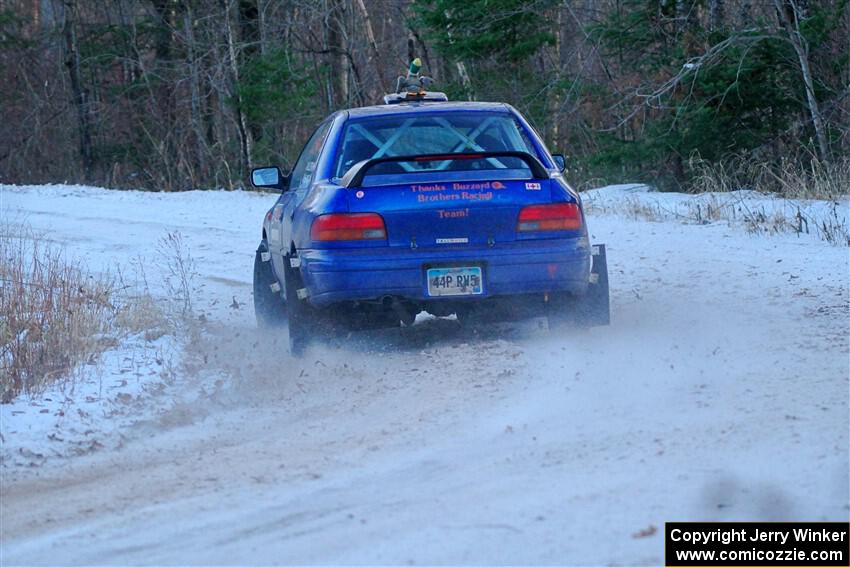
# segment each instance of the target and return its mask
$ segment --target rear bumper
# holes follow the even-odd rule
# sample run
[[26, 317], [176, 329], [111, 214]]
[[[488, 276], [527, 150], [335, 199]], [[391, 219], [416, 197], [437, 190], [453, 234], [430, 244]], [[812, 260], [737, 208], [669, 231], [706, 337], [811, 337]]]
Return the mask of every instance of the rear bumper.
[[[495, 297], [561, 291], [583, 293], [587, 287], [591, 262], [588, 238], [528, 240], [499, 244], [497, 248], [481, 247], [453, 247], [422, 249], [412, 249], [388, 247], [359, 249], [312, 249], [299, 251], [302, 276], [312, 305], [321, 307], [340, 302], [376, 300], [388, 296], [419, 302], [432, 301], [479, 301]], [[445, 298], [430, 297], [427, 292], [426, 268], [447, 265], [482, 266], [484, 283], [482, 295]]]

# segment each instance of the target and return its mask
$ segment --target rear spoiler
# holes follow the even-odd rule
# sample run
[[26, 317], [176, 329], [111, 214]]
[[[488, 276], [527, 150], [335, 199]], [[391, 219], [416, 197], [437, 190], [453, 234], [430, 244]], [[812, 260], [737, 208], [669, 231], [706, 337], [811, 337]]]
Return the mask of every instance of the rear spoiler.
[[341, 180], [341, 185], [349, 188], [360, 187], [368, 170], [379, 164], [396, 162], [411, 162], [483, 159], [505, 157], [509, 157], [521, 159], [528, 165], [534, 179], [549, 179], [549, 172], [537, 158], [526, 152], [514, 151], [484, 151], [480, 152], [473, 152], [438, 154], [427, 154], [412, 156], [392, 156], [376, 158], [362, 161], [351, 167]]

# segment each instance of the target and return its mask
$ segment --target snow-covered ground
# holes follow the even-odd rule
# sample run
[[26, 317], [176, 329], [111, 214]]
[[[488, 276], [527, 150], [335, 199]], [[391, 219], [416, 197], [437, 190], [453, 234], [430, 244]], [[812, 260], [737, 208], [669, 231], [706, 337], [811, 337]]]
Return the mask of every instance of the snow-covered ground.
[[848, 329], [848, 248], [825, 243], [815, 234], [753, 235], [738, 221], [635, 220], [633, 200], [648, 199], [668, 210], [689, 210], [686, 196], [649, 193], [626, 185], [589, 193], [591, 239], [608, 244], [613, 316], [611, 327], [552, 334], [541, 320], [500, 326], [465, 337], [451, 321], [435, 320], [406, 332], [387, 331], [310, 349], [302, 360], [292, 360], [280, 345], [255, 333], [251, 308], [251, 267], [262, 215], [274, 196], [235, 192], [141, 193], [64, 186], [0, 187], [0, 215], [31, 224], [99, 270], [142, 262], [155, 282], [158, 240], [168, 232], [180, 231], [197, 266], [195, 308], [208, 322], [208, 335], [184, 366], [178, 340], [131, 341], [107, 353], [97, 368], [84, 369], [73, 390], [0, 406], [2, 497], [0, 504], [0, 564], [109, 564], [434, 563], [662, 564], [665, 520], [849, 520], [848, 458], [850, 333]]
[[657, 192], [642, 184], [628, 184], [603, 187], [585, 193], [585, 203], [595, 213], [615, 213], [639, 219], [666, 220], [704, 224], [721, 221], [754, 233], [770, 234], [779, 232], [794, 233], [803, 238], [818, 238], [839, 245], [850, 245], [850, 200], [845, 196], [835, 200], [791, 199], [776, 195], [766, 195], [750, 190], [742, 190], [726, 192], [708, 192], [699, 194], [667, 193]]

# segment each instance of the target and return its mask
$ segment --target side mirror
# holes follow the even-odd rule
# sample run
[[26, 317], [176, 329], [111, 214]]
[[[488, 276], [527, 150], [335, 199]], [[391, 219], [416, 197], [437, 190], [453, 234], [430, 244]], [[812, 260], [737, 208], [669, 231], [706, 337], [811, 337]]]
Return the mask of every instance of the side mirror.
[[562, 154], [552, 154], [552, 158], [562, 173], [566, 170], [566, 157]]
[[267, 187], [286, 190], [288, 185], [288, 176], [284, 176], [278, 167], [253, 168], [251, 176], [254, 187]]

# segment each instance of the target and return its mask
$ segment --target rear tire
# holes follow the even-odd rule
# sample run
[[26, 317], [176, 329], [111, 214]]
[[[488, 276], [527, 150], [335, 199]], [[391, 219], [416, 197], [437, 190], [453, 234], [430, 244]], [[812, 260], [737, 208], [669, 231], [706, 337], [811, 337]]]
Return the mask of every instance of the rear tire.
[[552, 331], [580, 327], [577, 315], [578, 308], [577, 308], [580, 298], [565, 292], [550, 293], [549, 299], [546, 305], [546, 313], [549, 329]]
[[268, 252], [267, 244], [263, 240], [255, 253], [253, 279], [253, 300], [256, 320], [259, 327], [279, 327], [286, 321], [286, 313], [285, 304], [279, 292], [272, 291], [272, 286], [278, 282], [272, 270], [271, 262], [262, 260], [262, 254]]
[[547, 317], [550, 330], [568, 327], [588, 328], [594, 326], [605, 326], [610, 324], [610, 302], [606, 250], [604, 245], [595, 245], [597, 252], [592, 256], [593, 262], [591, 270], [592, 280], [589, 284], [585, 294], [578, 296], [563, 292], [552, 294], [547, 305]]

